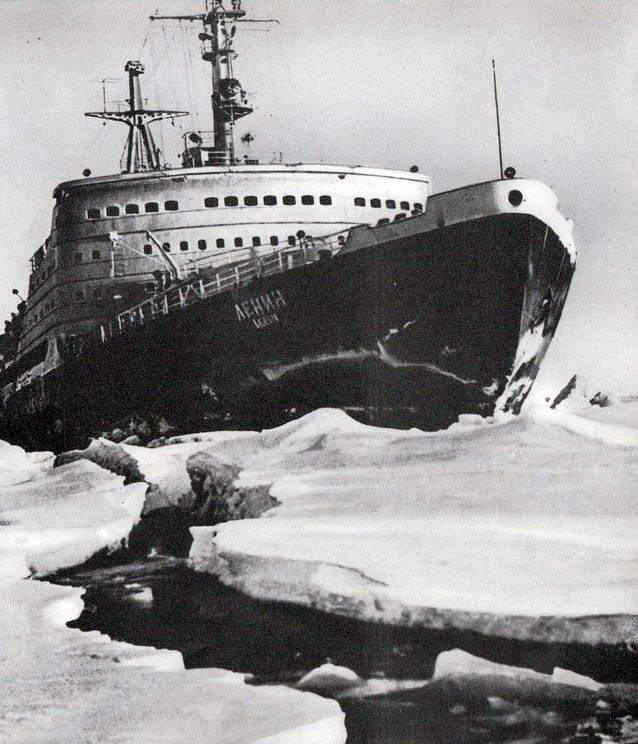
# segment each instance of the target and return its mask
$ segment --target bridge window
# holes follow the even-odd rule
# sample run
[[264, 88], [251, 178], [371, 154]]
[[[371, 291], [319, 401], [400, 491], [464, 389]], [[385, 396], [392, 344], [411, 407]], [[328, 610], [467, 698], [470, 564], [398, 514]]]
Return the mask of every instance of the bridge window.
[[143, 247], [144, 254], [149, 255], [153, 254], [153, 249], [152, 245], [147, 243]]
[[387, 199], [385, 203], [386, 204], [386, 208], [391, 209], [396, 209], [396, 201], [391, 199]]
[[279, 244], [279, 240], [278, 236], [271, 236], [270, 239], [270, 243], [272, 246], [276, 246]]
[[289, 235], [288, 238], [288, 243], [291, 247], [292, 246], [296, 245], [296, 236], [292, 235]]
[[164, 203], [165, 210], [168, 211], [176, 211], [179, 209], [179, 205], [177, 201], [175, 200], [169, 200]]
[[301, 199], [301, 203], [304, 205], [313, 205], [315, 200], [314, 201], [314, 196], [310, 195], [302, 195]]
[[356, 197], [354, 200], [354, 204], [355, 206], [364, 207], [366, 206], [366, 202], [365, 198], [361, 197]]
[[253, 247], [257, 247], [261, 245], [261, 238], [257, 236], [256, 236], [252, 238], [252, 243]]
[[242, 247], [243, 245], [243, 240], [241, 237], [237, 237], [234, 239], [234, 243], [235, 247]]
[[273, 195], [266, 195], [263, 199], [263, 204], [269, 206], [273, 206], [277, 204], [277, 197]]
[[127, 204], [125, 207], [125, 213], [130, 215], [131, 214], [139, 214], [139, 205], [135, 204]]
[[251, 195], [244, 197], [244, 205], [249, 206], [257, 206], [258, 204], [258, 200], [257, 196]]
[[82, 262], [83, 260], [83, 256], [81, 252], [76, 252], [73, 257], [74, 263], [78, 264]]
[[145, 212], [148, 213], [157, 213], [159, 210], [159, 206], [157, 202], [150, 202], [145, 204]]
[[187, 241], [181, 241], [180, 244], [180, 250], [183, 251], [188, 251], [189, 249], [189, 245]]
[[201, 250], [206, 250], [207, 248], [207, 243], [205, 239], [200, 239], [198, 242], [198, 249]]
[[293, 195], [284, 195], [282, 201], [283, 205], [295, 205], [296, 203], [296, 197]]
[[319, 201], [321, 205], [331, 205], [332, 203], [332, 197], [328, 195], [322, 195], [319, 197]]
[[97, 260], [99, 260], [101, 256], [101, 255], [99, 250], [93, 250], [92, 253], [92, 259]]
[[410, 208], [410, 203], [406, 201], [401, 201], [400, 204], [400, 209], [403, 210], [409, 210]]
[[420, 212], [424, 211], [423, 210], [423, 204], [421, 203], [414, 203], [414, 210]]
[[102, 216], [101, 215], [100, 209], [96, 208], [89, 208], [87, 211], [87, 218], [90, 219], [98, 219]]
[[380, 208], [381, 206], [381, 200], [377, 198], [372, 198], [370, 201], [370, 206], [374, 208]]
[[118, 206], [107, 206], [106, 209], [106, 216], [111, 217], [115, 217], [119, 216], [120, 212], [120, 210]]
[[238, 206], [239, 201], [237, 197], [235, 196], [227, 196], [224, 198], [224, 202], [225, 206], [230, 207]]
[[162, 242], [162, 247], [165, 252], [169, 252], [171, 251], [171, 247], [170, 243], [166, 242], [164, 242], [163, 244]]
[[204, 203], [205, 207], [210, 208], [214, 208], [219, 206], [219, 199], [216, 197], [209, 197], [205, 198]]
[[216, 241], [216, 247], [219, 248], [224, 248], [225, 246], [225, 240], [222, 238], [218, 238]]

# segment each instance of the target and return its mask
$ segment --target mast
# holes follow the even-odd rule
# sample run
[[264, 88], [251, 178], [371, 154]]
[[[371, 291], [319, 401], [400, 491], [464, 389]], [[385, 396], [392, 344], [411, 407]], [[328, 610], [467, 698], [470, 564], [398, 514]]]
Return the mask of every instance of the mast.
[[203, 32], [198, 35], [202, 45], [202, 59], [211, 64], [212, 89], [211, 99], [214, 139], [213, 148], [206, 148], [209, 152], [209, 163], [217, 165], [231, 165], [235, 163], [234, 127], [237, 120], [251, 113], [253, 109], [248, 102], [246, 93], [233, 73], [233, 61], [238, 57], [232, 46], [236, 30], [236, 23], [246, 22], [259, 23], [269, 23], [273, 20], [247, 19], [245, 11], [241, 7], [241, 0], [230, 0], [231, 8], [227, 8], [229, 0], [205, 0], [205, 13], [196, 15], [152, 15], [151, 20], [164, 19], [198, 21], [203, 23]]
[[129, 97], [127, 101], [130, 109], [121, 112], [115, 111], [87, 112], [85, 116], [118, 121], [124, 123], [130, 128], [125, 149], [125, 159], [126, 165], [122, 172], [127, 173], [154, 170], [161, 170], [162, 166], [160, 149], [156, 146], [149, 127], [150, 122], [187, 115], [188, 112], [164, 110], [149, 110], [144, 108], [139, 77], [144, 73], [144, 66], [138, 61], [128, 61], [124, 69], [129, 74]]

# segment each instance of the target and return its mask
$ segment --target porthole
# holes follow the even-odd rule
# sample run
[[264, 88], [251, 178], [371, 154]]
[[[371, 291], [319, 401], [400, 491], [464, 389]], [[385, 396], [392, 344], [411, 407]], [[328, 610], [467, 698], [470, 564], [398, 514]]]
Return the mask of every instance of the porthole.
[[332, 197], [328, 195], [321, 195], [319, 198], [319, 203], [322, 205], [326, 206], [328, 205], [332, 205]]
[[518, 190], [511, 190], [508, 195], [508, 200], [511, 205], [515, 207], [520, 206], [523, 200], [523, 194]]
[[225, 246], [225, 240], [222, 238], [218, 238], [216, 241], [216, 247], [219, 248], [224, 248]]
[[234, 243], [235, 247], [243, 247], [243, 240], [241, 237], [237, 237], [234, 239]]
[[145, 212], [148, 213], [156, 213], [159, 211], [159, 207], [158, 203], [155, 202], [145, 203]]
[[301, 199], [301, 203], [304, 205], [313, 205], [315, 201], [314, 196], [310, 195], [302, 195]]
[[188, 251], [189, 249], [189, 245], [187, 241], [181, 241], [180, 244], [180, 251]]
[[119, 216], [120, 212], [120, 211], [119, 207], [115, 206], [107, 206], [106, 209], [106, 216], [111, 217], [115, 217]]
[[391, 209], [396, 209], [396, 201], [391, 199], [389, 199], [385, 201], [386, 208]]
[[245, 206], [257, 206], [258, 204], [258, 200], [257, 196], [251, 195], [247, 196], [245, 196], [243, 201]]
[[165, 252], [169, 252], [171, 251], [171, 247], [170, 243], [166, 242], [164, 242], [163, 244], [162, 242], [162, 247]]
[[127, 204], [125, 207], [125, 213], [129, 215], [135, 214], [139, 214], [139, 205], [135, 204]]
[[400, 204], [400, 209], [402, 210], [409, 211], [410, 209], [410, 203], [406, 201], [401, 201]]
[[78, 264], [82, 262], [83, 260], [83, 256], [81, 252], [76, 252], [73, 257], [74, 263]]
[[272, 246], [276, 246], [279, 244], [279, 240], [278, 236], [271, 236], [270, 239], [270, 243]]
[[296, 197], [293, 195], [284, 195], [282, 201], [283, 204], [288, 206], [295, 205], [296, 203]]
[[238, 206], [239, 202], [238, 197], [234, 196], [226, 196], [224, 199], [224, 205], [228, 207], [233, 207]]
[[90, 219], [98, 219], [102, 216], [101, 215], [100, 209], [96, 208], [89, 208], [87, 211], [87, 218]]
[[103, 299], [103, 292], [102, 288], [96, 288], [93, 292], [93, 298], [97, 300], [99, 300]]
[[381, 200], [378, 198], [372, 198], [370, 201], [370, 206], [374, 208], [380, 208], [381, 206]]
[[360, 207], [364, 207], [366, 206], [366, 202], [365, 198], [361, 197], [356, 197], [354, 200], [354, 205]]
[[382, 218], [378, 220], [377, 225], [378, 226], [384, 225], [389, 223], [391, 219], [387, 218]]
[[84, 290], [76, 290], [74, 294], [74, 297], [75, 301], [82, 301], [85, 299]]
[[99, 260], [101, 256], [101, 254], [99, 250], [93, 250], [92, 253], [92, 259], [97, 260]]
[[264, 205], [269, 206], [273, 206], [277, 204], [277, 197], [273, 195], [268, 195], [264, 196], [263, 201]]
[[423, 204], [421, 203], [414, 203], [414, 210], [418, 212], [422, 212], [423, 210]]
[[177, 201], [175, 200], [169, 200], [164, 203], [164, 207], [166, 211], [176, 211], [179, 209], [179, 205]]
[[261, 238], [257, 236], [256, 236], [252, 238], [252, 243], [253, 247], [257, 247], [261, 245]]
[[204, 199], [204, 203], [205, 207], [210, 208], [215, 208], [219, 206], [219, 199], [216, 197], [208, 197]]
[[297, 242], [296, 236], [292, 235], [289, 235], [287, 241], [288, 239], [288, 245], [292, 246], [296, 245], [296, 240]]
[[144, 289], [146, 293], [150, 294], [154, 294], [156, 289], [156, 287], [155, 283], [149, 282], [144, 285]]
[[151, 244], [145, 244], [143, 247], [144, 254], [149, 255], [153, 254], [153, 248]]
[[205, 239], [202, 239], [198, 240], [198, 249], [201, 250], [206, 250], [207, 248], [207, 242]]

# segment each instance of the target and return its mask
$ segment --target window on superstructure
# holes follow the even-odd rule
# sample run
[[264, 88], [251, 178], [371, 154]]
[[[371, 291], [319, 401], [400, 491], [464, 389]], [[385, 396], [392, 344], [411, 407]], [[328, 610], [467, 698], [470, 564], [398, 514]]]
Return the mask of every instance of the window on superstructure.
[[204, 203], [205, 207], [210, 208], [215, 208], [219, 206], [219, 199], [216, 197], [208, 197], [204, 199]]
[[198, 249], [201, 250], [206, 250], [207, 248], [207, 241], [204, 239], [200, 239], [198, 242]]
[[243, 240], [241, 237], [237, 237], [234, 239], [234, 243], [235, 247], [243, 247]]
[[328, 195], [321, 195], [319, 198], [319, 203], [322, 205], [326, 206], [328, 205], [332, 205], [332, 197]]
[[391, 221], [390, 220], [389, 218], [382, 218], [378, 220], [377, 225], [379, 226], [387, 224]]
[[401, 201], [400, 204], [400, 209], [403, 210], [409, 210], [410, 208], [410, 203], [406, 201]]
[[144, 254], [149, 255], [153, 254], [153, 249], [152, 245], [147, 243], [148, 244], [144, 244], [143, 248]]
[[225, 240], [222, 238], [218, 238], [216, 241], [216, 247], [219, 248], [224, 248], [225, 246]]
[[125, 213], [130, 215], [133, 214], [139, 214], [139, 205], [135, 204], [127, 204], [125, 207]]
[[107, 206], [106, 209], [106, 216], [111, 217], [115, 217], [119, 216], [120, 212], [120, 210], [118, 206]]
[[396, 209], [396, 201], [391, 199], [387, 199], [385, 203], [387, 209]]
[[100, 209], [96, 208], [89, 208], [87, 211], [87, 218], [90, 219], [98, 219], [102, 216], [101, 215]]
[[252, 243], [253, 247], [256, 247], [261, 246], [261, 238], [258, 236], [254, 236], [252, 239]]
[[81, 252], [76, 252], [73, 257], [74, 263], [78, 264], [82, 262], [83, 260], [83, 256]]
[[355, 206], [364, 207], [366, 206], [366, 202], [365, 198], [361, 197], [356, 197], [354, 200], [354, 204]]
[[180, 250], [183, 251], [188, 251], [189, 249], [189, 245], [187, 241], [181, 241], [180, 244]]
[[296, 197], [293, 195], [284, 195], [282, 199], [282, 203], [288, 206], [297, 204], [296, 203]]
[[423, 204], [421, 203], [414, 203], [414, 210], [420, 212], [424, 211], [423, 210]]
[[162, 242], [162, 247], [165, 252], [169, 252], [171, 251], [171, 247], [170, 243], [166, 242], [164, 242], [163, 244]]
[[224, 199], [224, 205], [228, 207], [233, 207], [238, 206], [239, 201], [237, 196], [226, 196]]
[[100, 250], [93, 250], [92, 253], [92, 259], [97, 260], [98, 260], [102, 257], [101, 256]]
[[247, 196], [245, 196], [243, 200], [245, 206], [257, 206], [258, 204], [258, 200], [257, 196], [251, 195]]
[[145, 204], [145, 212], [148, 213], [157, 213], [159, 210], [159, 206], [157, 202], [150, 202]]
[[84, 301], [85, 297], [84, 290], [80, 289], [79, 290], [75, 290], [74, 295], [74, 300], [78, 302]]
[[270, 239], [270, 243], [272, 246], [276, 246], [279, 244], [279, 240], [278, 236], [271, 236]]
[[166, 211], [176, 211], [179, 209], [179, 205], [177, 201], [175, 200], [169, 200], [164, 203], [164, 207]]
[[314, 196], [310, 195], [302, 195], [301, 199], [301, 203], [304, 205], [313, 205], [315, 201]]
[[277, 197], [273, 195], [268, 195], [264, 196], [263, 201], [264, 205], [268, 206], [272, 206], [277, 205]]
[[103, 298], [103, 289], [101, 288], [95, 288], [93, 292], [93, 298], [96, 300], [102, 300]]
[[370, 201], [370, 206], [374, 208], [380, 208], [381, 206], [381, 200], [378, 198], [372, 198]]
[[155, 283], [151, 282], [149, 282], [144, 285], [144, 291], [148, 294], [154, 294], [155, 292], [156, 287]]
[[296, 236], [294, 235], [289, 235], [287, 240], [289, 245], [292, 246], [296, 245]]

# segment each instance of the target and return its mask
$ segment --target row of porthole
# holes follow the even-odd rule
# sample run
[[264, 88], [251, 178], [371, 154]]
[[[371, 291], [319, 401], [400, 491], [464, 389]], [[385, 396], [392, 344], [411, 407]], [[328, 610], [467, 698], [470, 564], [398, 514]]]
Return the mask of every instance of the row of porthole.
[[[381, 208], [384, 204], [387, 209], [397, 209], [397, 201], [393, 199], [386, 199], [384, 203], [380, 198], [371, 198], [368, 205], [373, 208]], [[401, 201], [398, 208], [407, 211], [414, 210], [423, 211], [423, 204], [417, 202], [411, 207], [410, 202]], [[120, 206], [112, 205], [105, 208], [105, 217], [118, 217], [121, 213]], [[204, 199], [204, 207], [209, 208], [216, 208], [220, 206], [220, 198], [211, 196]], [[222, 199], [225, 207], [234, 207], [239, 206], [239, 196], [227, 196]], [[259, 198], [255, 195], [243, 196], [243, 206], [259, 206]], [[124, 215], [135, 215], [140, 214], [140, 206], [136, 204], [127, 204], [124, 208]], [[144, 205], [144, 213], [158, 213], [160, 209], [158, 202], [149, 202]], [[278, 197], [274, 195], [267, 195], [262, 198], [263, 206], [276, 206], [278, 202]], [[166, 200], [164, 204], [164, 211], [179, 211], [179, 203], [175, 200]], [[297, 197], [293, 195], [284, 195], [280, 202], [285, 206], [294, 206], [297, 202]], [[100, 208], [89, 208], [86, 213], [88, 219], [100, 219], [102, 215]], [[311, 195], [301, 195], [300, 204], [309, 206], [315, 204], [315, 197]], [[328, 195], [322, 195], [317, 199], [320, 205], [327, 206], [332, 205], [332, 197]], [[363, 197], [354, 197], [354, 205], [360, 207], [367, 207], [367, 200]]]

